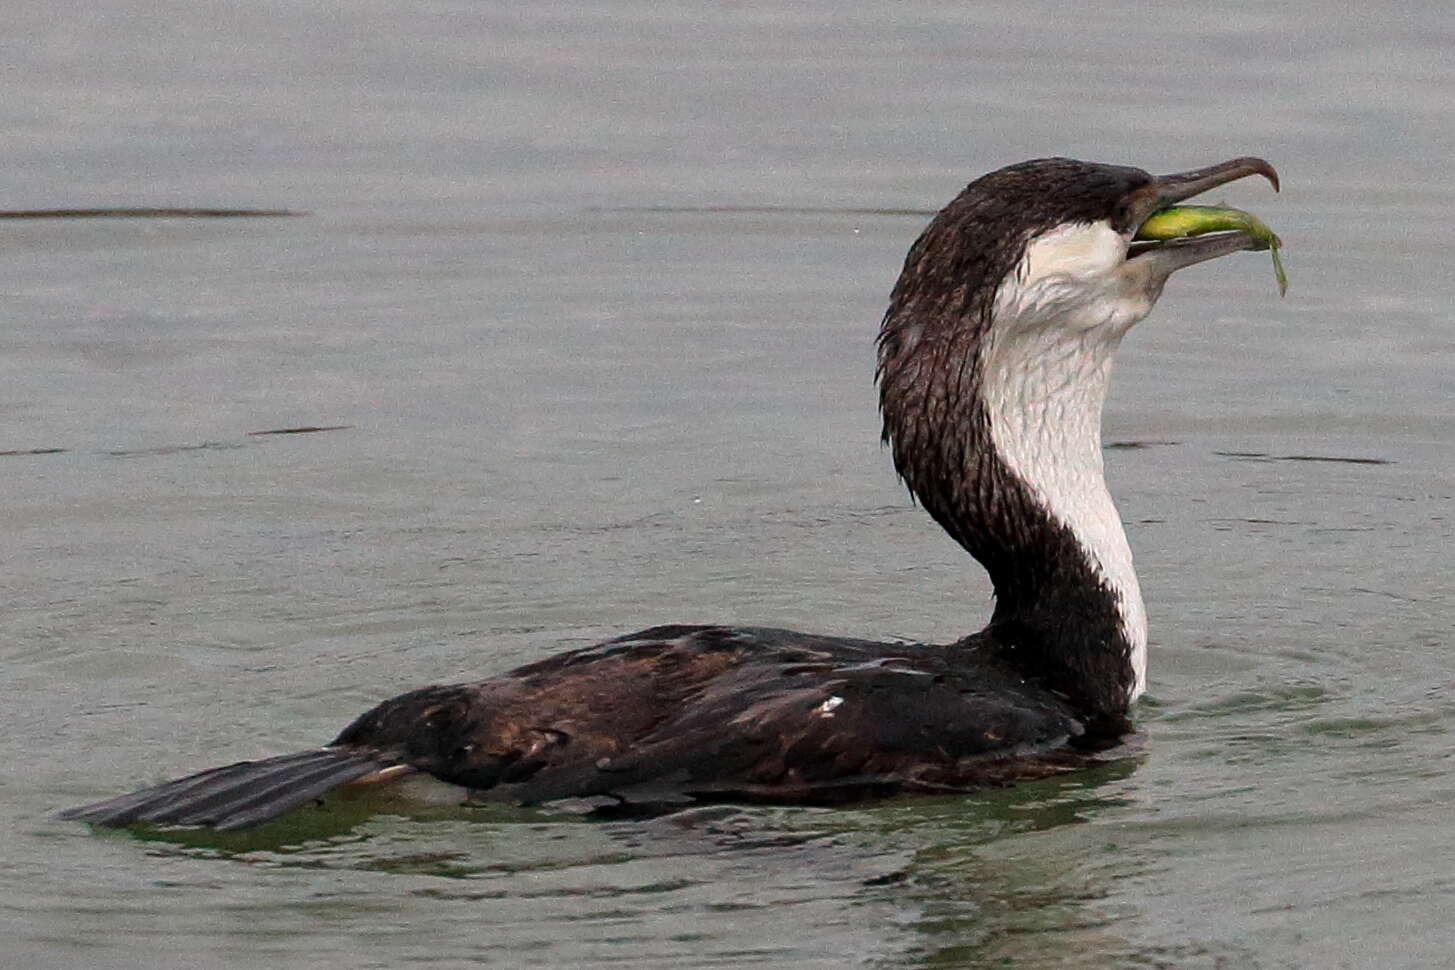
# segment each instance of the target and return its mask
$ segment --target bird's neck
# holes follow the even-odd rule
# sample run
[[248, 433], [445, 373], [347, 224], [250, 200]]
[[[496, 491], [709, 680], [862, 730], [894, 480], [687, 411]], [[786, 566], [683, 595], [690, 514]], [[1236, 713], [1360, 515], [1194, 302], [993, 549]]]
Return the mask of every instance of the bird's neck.
[[986, 348], [979, 399], [986, 415], [988, 444], [1004, 474], [1001, 496], [961, 511], [979, 519], [1005, 517], [995, 506], [1010, 506], [1022, 524], [1005, 530], [992, 574], [997, 600], [993, 624], [1013, 647], [1019, 630], [1040, 648], [1079, 665], [1090, 665], [1098, 683], [1084, 689], [1091, 695], [1107, 694], [1096, 705], [1134, 700], [1145, 688], [1147, 623], [1143, 600], [1126, 534], [1104, 478], [1100, 423], [1117, 341], [1079, 337], [1077, 331], [1055, 328], [1018, 335], [1007, 347], [993, 334]]
[[911, 328], [896, 333], [889, 320], [881, 344], [881, 401], [898, 471], [928, 512], [988, 570], [995, 589], [996, 605], [986, 641], [1000, 658], [1093, 715], [1119, 716], [1143, 688], [1147, 621], [1124, 530], [1103, 478], [1100, 422], [1116, 341], [1084, 339], [1059, 326], [1016, 331], [1009, 338], [982, 330], [938, 331], [950, 336], [943, 348], [909, 348], [901, 337], [920, 338]]

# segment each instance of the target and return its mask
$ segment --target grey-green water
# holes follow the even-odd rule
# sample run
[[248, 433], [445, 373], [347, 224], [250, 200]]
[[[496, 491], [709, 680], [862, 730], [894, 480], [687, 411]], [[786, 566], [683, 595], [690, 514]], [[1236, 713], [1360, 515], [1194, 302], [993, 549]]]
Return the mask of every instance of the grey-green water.
[[[31, 967], [845, 967], [1425, 968], [1450, 965], [1455, 929], [1451, 522], [1455, 337], [1451, 334], [1455, 20], [1437, 5], [1117, 4], [271, 4], [105, 2], [70, 11], [22, 0], [7, 8], [3, 208], [126, 205], [285, 206], [312, 214], [273, 220], [0, 222], [0, 452], [0, 569], [3, 963]], [[415, 685], [470, 678], [657, 621], [737, 621], [852, 635], [950, 638], [983, 622], [989, 593], [979, 570], [908, 503], [877, 443], [870, 343], [900, 261], [923, 220], [883, 210], [937, 208], [980, 171], [1052, 153], [1172, 171], [1255, 151], [1283, 171], [1282, 197], [1250, 183], [1225, 192], [1283, 235], [1292, 288], [1280, 302], [1261, 255], [1187, 271], [1125, 344], [1107, 417], [1108, 470], [1131, 534], [1153, 621], [1152, 684], [1137, 751], [1095, 773], [1003, 791], [842, 811], [728, 808], [651, 821], [596, 823], [538, 813], [417, 811], [375, 804], [330, 827], [295, 821], [236, 837], [94, 834], [49, 813], [183, 771], [322, 742], [372, 701]], [[646, 211], [706, 206], [778, 206], [779, 213]], [[250, 434], [299, 426], [347, 426], [302, 436]]]

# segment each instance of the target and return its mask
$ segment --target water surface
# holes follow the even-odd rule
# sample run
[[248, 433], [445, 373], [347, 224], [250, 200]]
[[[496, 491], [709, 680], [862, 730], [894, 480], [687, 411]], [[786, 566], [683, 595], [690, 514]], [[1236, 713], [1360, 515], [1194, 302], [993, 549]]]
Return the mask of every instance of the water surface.
[[[0, 639], [4, 821], [0, 900], [11, 959], [28, 966], [994, 967], [1433, 967], [1449, 961], [1455, 905], [1451, 538], [1451, 185], [1450, 15], [1435, 8], [1213, 3], [1159, 15], [1137, 4], [889, 5], [534, 4], [505, 11], [458, 4], [96, 4], [58, 19], [48, 4], [16, 2], [10, 16], [4, 207], [281, 207], [311, 214], [281, 219], [6, 220], [0, 366]], [[1285, 176], [1282, 197], [1250, 181], [1224, 196], [1261, 214], [1285, 237], [1291, 292], [1278, 301], [1266, 260], [1250, 254], [1186, 272], [1125, 344], [1107, 416], [1108, 470], [1130, 532], [1152, 617], [1152, 685], [1138, 750], [1094, 773], [963, 798], [904, 801], [846, 811], [731, 808], [608, 824], [542, 813], [362, 806], [335, 825], [290, 821], [239, 837], [92, 834], [49, 813], [179, 772], [320, 743], [374, 700], [423, 683], [466, 679], [659, 621], [734, 621], [850, 635], [949, 639], [984, 622], [989, 590], [978, 569], [909, 504], [877, 442], [871, 337], [919, 218], [985, 169], [1052, 153], [1175, 170], [1252, 152], [1270, 157]]]

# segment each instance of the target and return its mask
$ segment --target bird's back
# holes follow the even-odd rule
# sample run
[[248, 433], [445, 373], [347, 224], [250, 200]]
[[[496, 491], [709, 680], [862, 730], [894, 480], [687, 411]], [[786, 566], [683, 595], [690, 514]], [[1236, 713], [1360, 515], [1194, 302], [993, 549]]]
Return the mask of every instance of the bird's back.
[[975, 645], [933, 646], [820, 637], [770, 628], [657, 627], [543, 661], [481, 683], [429, 688], [386, 701], [351, 724], [333, 744], [396, 759], [486, 797], [533, 803], [565, 797], [606, 795], [645, 801], [666, 796], [741, 797], [788, 801], [831, 801], [869, 790], [972, 787], [1004, 776], [1003, 760], [1054, 751], [1084, 733], [1082, 725], [1060, 699], [991, 663]]

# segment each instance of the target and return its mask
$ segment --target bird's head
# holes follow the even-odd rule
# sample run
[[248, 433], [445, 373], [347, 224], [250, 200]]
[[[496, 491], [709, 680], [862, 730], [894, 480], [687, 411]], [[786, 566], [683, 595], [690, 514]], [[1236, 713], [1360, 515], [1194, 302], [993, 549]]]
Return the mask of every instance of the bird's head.
[[1140, 169], [1060, 158], [1039, 159], [1008, 166], [976, 179], [936, 215], [910, 249], [881, 328], [879, 354], [880, 401], [888, 412], [909, 391], [908, 405], [940, 383], [981, 385], [993, 352], [999, 369], [1032, 367], [1048, 353], [1062, 357], [1068, 344], [1092, 358], [1108, 358], [1128, 329], [1150, 312], [1170, 275], [1177, 270], [1238, 251], [1268, 249], [1268, 239], [1238, 230], [1157, 241], [1133, 241], [1140, 227], [1153, 213], [1250, 174], [1266, 177], [1277, 190], [1279, 178], [1271, 165], [1260, 158], [1243, 157], [1191, 171], [1156, 177]]
[[885, 319], [885, 333], [908, 326], [913, 337], [935, 320], [964, 337], [966, 330], [984, 332], [994, 321], [999, 329], [1058, 327], [1073, 331], [1095, 328], [1116, 339], [1152, 308], [1169, 276], [1176, 270], [1237, 251], [1267, 249], [1267, 241], [1245, 232], [1233, 231], [1155, 242], [1132, 242], [1140, 226], [1153, 213], [1239, 178], [1260, 174], [1279, 187], [1274, 168], [1260, 158], [1244, 157], [1188, 172], [1156, 177], [1140, 169], [1060, 158], [1039, 159], [1008, 166], [978, 178], [936, 216], [911, 249]]

